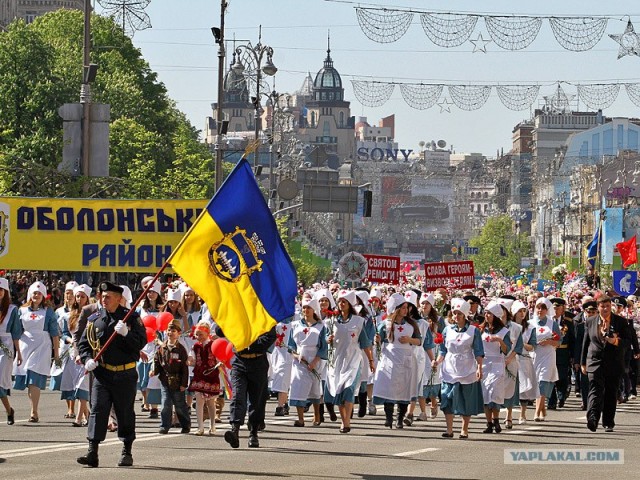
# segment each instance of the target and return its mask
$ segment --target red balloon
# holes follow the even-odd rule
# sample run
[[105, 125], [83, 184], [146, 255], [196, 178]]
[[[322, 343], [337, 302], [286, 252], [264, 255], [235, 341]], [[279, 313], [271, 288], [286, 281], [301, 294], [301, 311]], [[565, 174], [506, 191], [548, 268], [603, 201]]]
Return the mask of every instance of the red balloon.
[[155, 333], [155, 331], [157, 327], [157, 320], [155, 316], [151, 315], [146, 315], [142, 320], [144, 326], [153, 329]]
[[218, 338], [212, 342], [211, 349], [212, 354], [219, 360], [224, 361], [223, 358], [225, 354], [226, 348], [228, 341], [224, 338]]
[[156, 334], [155, 327], [147, 327], [149, 326], [145, 327], [147, 340], [147, 343], [151, 342], [156, 339]]
[[231, 360], [235, 354], [234, 349], [233, 351], [234, 345], [230, 342], [228, 342], [225, 352], [225, 357], [222, 361], [226, 363], [231, 361]]
[[232, 367], [231, 363], [231, 359], [225, 362], [225, 364], [224, 364], [227, 369], [231, 369]]
[[174, 319], [173, 315], [169, 312], [163, 312], [158, 315], [157, 320], [157, 330], [164, 332], [167, 328], [170, 322]]

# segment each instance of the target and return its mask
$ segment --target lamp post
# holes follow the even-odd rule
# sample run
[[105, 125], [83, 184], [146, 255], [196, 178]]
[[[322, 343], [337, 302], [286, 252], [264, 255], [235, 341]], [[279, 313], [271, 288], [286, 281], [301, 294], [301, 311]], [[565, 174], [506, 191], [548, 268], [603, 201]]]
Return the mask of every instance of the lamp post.
[[[254, 47], [250, 44], [238, 46], [236, 49], [236, 61], [232, 67], [232, 69], [235, 73], [244, 75], [251, 81], [255, 80], [256, 86], [255, 96], [250, 97], [255, 110], [254, 117], [254, 127], [255, 141], [258, 142], [260, 128], [261, 92], [262, 74], [269, 76], [275, 75], [277, 71], [277, 67], [272, 63], [273, 52], [273, 48], [267, 45], [261, 44], [261, 25], [259, 31], [259, 42]], [[252, 71], [246, 72], [245, 66], [242, 62], [241, 58], [243, 58], [254, 67]], [[254, 167], [258, 167], [259, 147], [256, 147], [254, 154]], [[266, 64], [262, 64], [266, 58]]]
[[[280, 142], [284, 133], [289, 130], [292, 117], [288, 106], [290, 95], [276, 92], [275, 89], [267, 96], [271, 107], [271, 125], [269, 139], [269, 179], [268, 183], [269, 193], [269, 204], [271, 211], [275, 210], [275, 201], [274, 178], [273, 172], [274, 170], [274, 141]], [[287, 106], [283, 109], [280, 108], [280, 98], [285, 98], [287, 102]], [[276, 138], [276, 132], [279, 132], [277, 139]]]

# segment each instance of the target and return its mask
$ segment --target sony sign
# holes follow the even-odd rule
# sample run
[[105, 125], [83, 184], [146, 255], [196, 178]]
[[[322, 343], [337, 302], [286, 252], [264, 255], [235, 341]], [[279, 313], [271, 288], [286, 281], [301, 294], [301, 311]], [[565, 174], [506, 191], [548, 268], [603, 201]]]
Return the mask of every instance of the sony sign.
[[396, 149], [398, 148], [390, 149], [391, 148], [383, 149], [378, 147], [370, 149], [367, 147], [359, 147], [357, 151], [358, 158], [361, 160], [368, 160], [370, 159], [376, 161], [389, 160], [398, 161], [398, 154], [401, 153], [401, 157], [406, 163], [409, 159], [409, 155], [414, 151], [411, 149]]

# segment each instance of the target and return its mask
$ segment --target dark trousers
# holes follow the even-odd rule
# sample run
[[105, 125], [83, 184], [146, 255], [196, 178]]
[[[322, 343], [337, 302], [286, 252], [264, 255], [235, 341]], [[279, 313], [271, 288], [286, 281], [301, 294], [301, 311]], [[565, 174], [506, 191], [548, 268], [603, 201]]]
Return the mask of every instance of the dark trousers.
[[134, 405], [136, 393], [137, 375], [136, 368], [121, 372], [110, 372], [99, 366], [94, 372], [94, 376], [91, 393], [91, 410], [88, 423], [87, 439], [91, 442], [101, 442], [105, 440], [112, 405], [118, 422], [118, 438], [125, 443], [132, 443], [135, 439], [135, 416]]
[[570, 371], [568, 365], [559, 365], [557, 366], [559, 378], [556, 382], [553, 390], [548, 400], [548, 407], [555, 407], [558, 402], [564, 403], [567, 398], [569, 390], [570, 378]]
[[161, 391], [161, 403], [162, 407], [161, 414], [161, 428], [168, 430], [172, 425], [172, 418], [173, 408], [175, 407], [176, 414], [182, 428], [191, 428], [191, 423], [185, 398], [185, 392], [180, 390], [172, 391], [166, 386], [162, 384]]
[[582, 405], [586, 406], [588, 398], [589, 390], [589, 380], [588, 375], [582, 373], [581, 369], [579, 367], [576, 371], [576, 391], [579, 385], [581, 397]]
[[637, 395], [638, 370], [639, 360], [632, 358], [631, 360], [629, 373], [630, 383], [630, 394]]
[[232, 386], [232, 399], [230, 405], [230, 425], [242, 425], [247, 411], [247, 399], [249, 400], [248, 423], [256, 430], [264, 421], [266, 404], [268, 397], [268, 370], [269, 366], [266, 354], [248, 360], [237, 356], [233, 360], [230, 379]]
[[615, 427], [615, 421], [614, 421], [617, 403], [617, 395], [620, 378], [620, 374], [608, 375], [606, 377], [603, 371], [600, 369], [593, 373], [588, 373], [589, 383], [589, 389], [587, 409], [587, 419], [594, 418], [598, 424], [602, 415], [602, 426], [609, 427]]

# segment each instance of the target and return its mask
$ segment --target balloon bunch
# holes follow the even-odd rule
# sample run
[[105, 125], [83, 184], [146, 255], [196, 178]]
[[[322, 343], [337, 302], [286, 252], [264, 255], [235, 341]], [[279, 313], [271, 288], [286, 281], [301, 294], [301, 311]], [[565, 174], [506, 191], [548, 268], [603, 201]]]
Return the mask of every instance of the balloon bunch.
[[147, 339], [147, 342], [152, 342], [157, 338], [156, 331], [165, 332], [169, 324], [173, 319], [173, 315], [169, 312], [162, 312], [156, 317], [153, 315], [148, 315], [142, 319], [143, 324], [145, 327]]
[[233, 350], [233, 344], [224, 338], [218, 338], [211, 343], [211, 353], [215, 356], [217, 360], [224, 363], [225, 367], [231, 368], [231, 360], [235, 354]]

